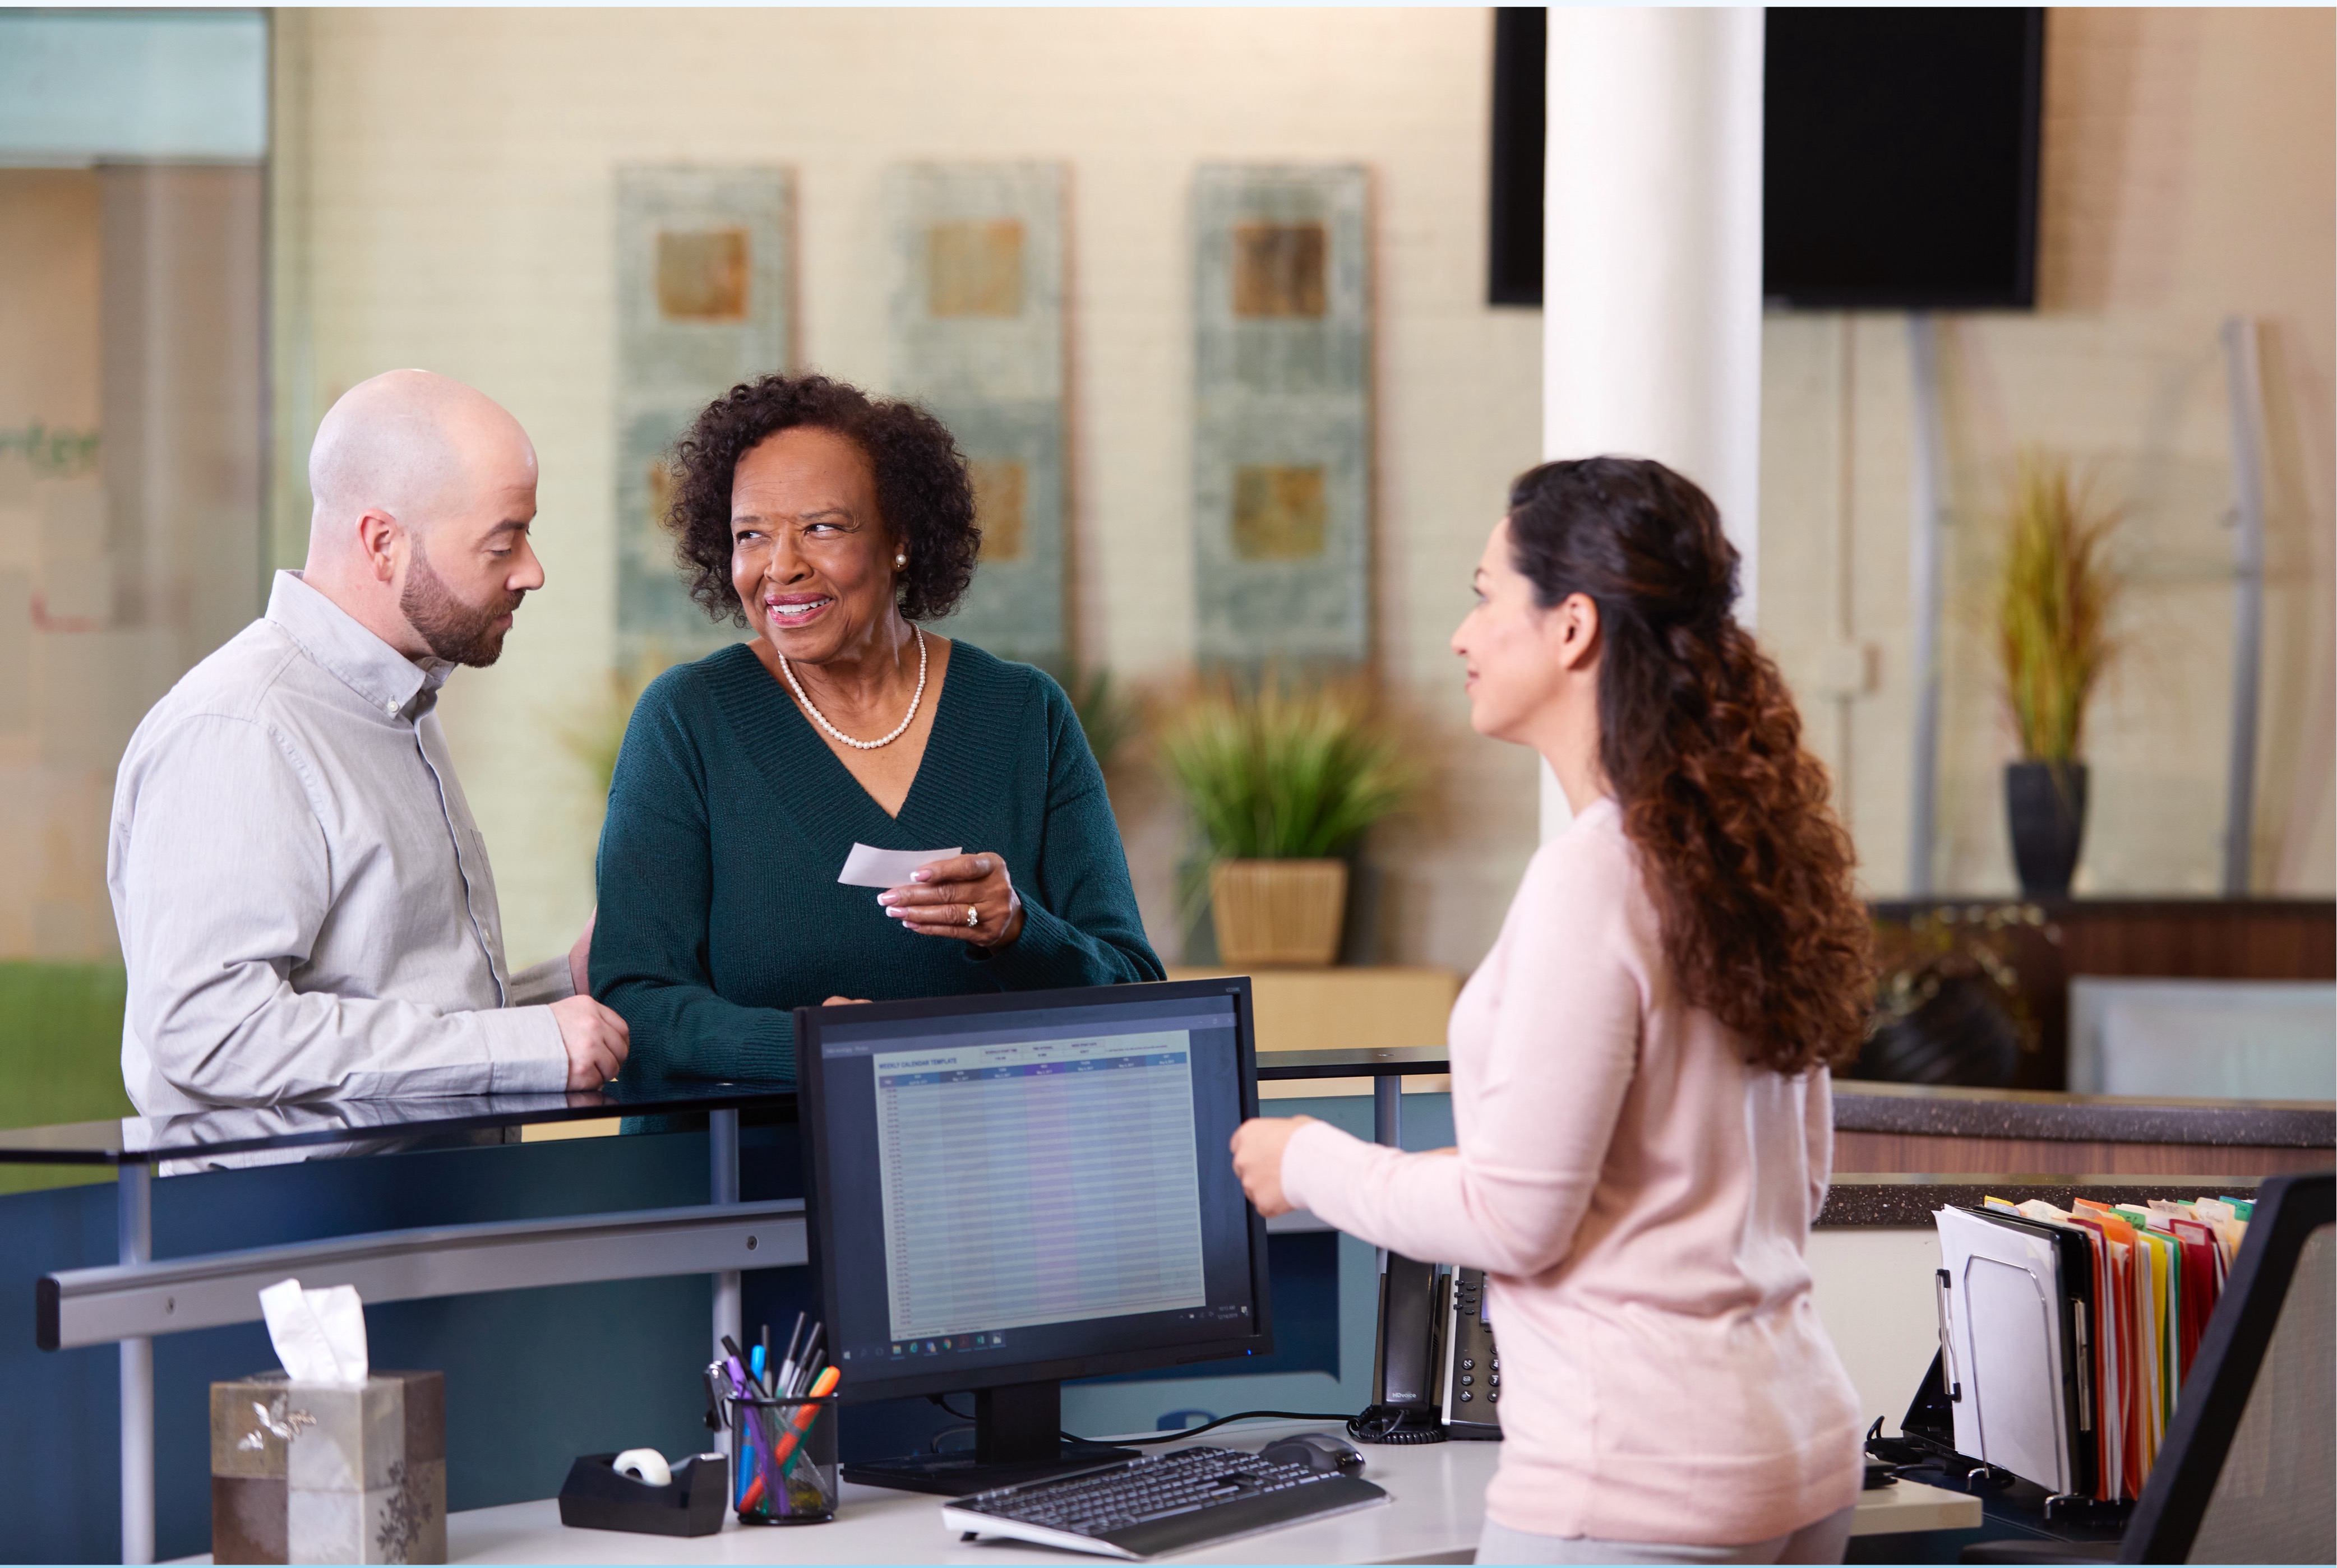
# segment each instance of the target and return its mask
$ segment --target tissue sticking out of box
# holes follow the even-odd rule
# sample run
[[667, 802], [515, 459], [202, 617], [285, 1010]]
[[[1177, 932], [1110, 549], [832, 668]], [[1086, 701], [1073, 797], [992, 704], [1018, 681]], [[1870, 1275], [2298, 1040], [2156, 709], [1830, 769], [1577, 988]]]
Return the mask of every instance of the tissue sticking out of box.
[[274, 1349], [288, 1377], [294, 1382], [362, 1386], [368, 1377], [368, 1351], [362, 1304], [355, 1287], [344, 1285], [322, 1290], [304, 1290], [296, 1279], [288, 1279], [259, 1290], [259, 1297]]

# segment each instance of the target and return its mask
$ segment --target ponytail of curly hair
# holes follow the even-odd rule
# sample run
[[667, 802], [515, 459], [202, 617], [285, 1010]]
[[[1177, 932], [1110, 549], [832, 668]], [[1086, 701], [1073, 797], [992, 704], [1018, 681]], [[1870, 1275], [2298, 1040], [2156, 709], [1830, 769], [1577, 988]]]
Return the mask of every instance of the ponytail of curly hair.
[[1511, 490], [1509, 522], [1512, 560], [1546, 609], [1579, 592], [1596, 603], [1603, 648], [1598, 678], [1601, 765], [1658, 907], [1665, 956], [1685, 996], [1742, 1036], [1749, 1062], [1789, 1075], [1853, 1056], [1862, 1041], [1873, 982], [1870, 927], [1852, 881], [1853, 845], [1829, 806], [1825, 770], [1802, 747], [1798, 713], [1777, 669], [1730, 613], [1738, 594], [1739, 554], [1724, 535], [1716, 506], [1696, 484], [1654, 461], [1601, 457], [1543, 464], [1520, 476]]

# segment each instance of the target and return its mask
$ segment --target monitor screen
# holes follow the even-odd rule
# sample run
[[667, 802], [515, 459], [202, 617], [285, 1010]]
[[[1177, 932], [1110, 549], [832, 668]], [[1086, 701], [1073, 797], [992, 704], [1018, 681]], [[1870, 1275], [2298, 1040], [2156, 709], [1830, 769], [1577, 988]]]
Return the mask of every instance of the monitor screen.
[[1771, 7], [1765, 14], [1765, 292], [1771, 305], [1825, 308], [2029, 308], [2034, 302], [2044, 13], [2035, 8]]
[[814, 1258], [846, 1399], [986, 1388], [1270, 1351], [1263, 1227], [1232, 1173], [1227, 1140], [1255, 1106], [1254, 1047], [1247, 980], [1223, 979], [799, 1010]]

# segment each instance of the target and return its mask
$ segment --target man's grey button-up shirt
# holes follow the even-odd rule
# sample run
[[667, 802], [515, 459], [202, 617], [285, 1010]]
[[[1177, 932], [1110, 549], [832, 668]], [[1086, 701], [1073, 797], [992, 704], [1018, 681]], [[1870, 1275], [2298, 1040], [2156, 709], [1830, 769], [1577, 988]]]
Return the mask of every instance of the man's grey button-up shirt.
[[129, 977], [122, 1063], [130, 1096], [144, 1115], [328, 1096], [369, 1097], [560, 1090], [566, 1084], [566, 1054], [548, 1004], [572, 992], [564, 958], [512, 975], [506, 968], [494, 884], [483, 842], [460, 789], [434, 706], [450, 665], [416, 666], [291, 572], [277, 574], [266, 614], [197, 666], [148, 714], [132, 738], [117, 774], [108, 850], [108, 882]]

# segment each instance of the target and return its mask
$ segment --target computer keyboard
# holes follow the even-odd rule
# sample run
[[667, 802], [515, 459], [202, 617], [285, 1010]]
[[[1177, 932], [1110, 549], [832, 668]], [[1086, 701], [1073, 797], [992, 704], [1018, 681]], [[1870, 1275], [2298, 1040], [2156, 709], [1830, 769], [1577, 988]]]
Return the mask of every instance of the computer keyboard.
[[1139, 1559], [1187, 1550], [1384, 1502], [1388, 1494], [1361, 1478], [1266, 1460], [1255, 1453], [1198, 1446], [1128, 1460], [1071, 1477], [981, 1493], [944, 1505], [944, 1524], [969, 1534], [1002, 1536], [1108, 1556]]

